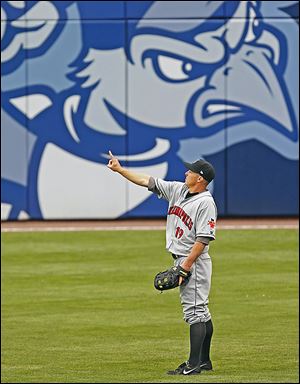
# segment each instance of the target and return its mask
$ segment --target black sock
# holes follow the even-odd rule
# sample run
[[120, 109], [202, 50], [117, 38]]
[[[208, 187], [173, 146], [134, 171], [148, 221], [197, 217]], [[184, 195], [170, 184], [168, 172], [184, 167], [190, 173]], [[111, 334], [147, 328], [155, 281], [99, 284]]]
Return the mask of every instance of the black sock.
[[209, 320], [209, 321], [205, 323], [206, 327], [206, 334], [203, 343], [201, 353], [201, 359], [199, 359], [203, 362], [206, 362], [210, 360], [210, 348], [213, 331], [213, 324], [211, 320]]
[[194, 324], [190, 325], [190, 351], [189, 362], [192, 366], [196, 366], [199, 362], [200, 355], [203, 342], [205, 338], [206, 332], [206, 326], [204, 322], [199, 322]]

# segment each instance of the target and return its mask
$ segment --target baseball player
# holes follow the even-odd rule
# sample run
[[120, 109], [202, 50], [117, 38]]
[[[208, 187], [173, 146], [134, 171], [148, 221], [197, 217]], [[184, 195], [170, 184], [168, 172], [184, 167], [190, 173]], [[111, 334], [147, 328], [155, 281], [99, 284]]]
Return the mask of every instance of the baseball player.
[[199, 374], [203, 370], [212, 370], [212, 364], [210, 358], [210, 347], [213, 330], [213, 326], [210, 312], [208, 308], [208, 298], [211, 284], [212, 264], [208, 251], [210, 241], [215, 240], [217, 209], [213, 197], [207, 189], [208, 184], [215, 178], [215, 172], [213, 166], [208, 161], [200, 160], [193, 163], [184, 163], [187, 169], [185, 183], [164, 180], [143, 174], [138, 174], [122, 167], [116, 157], [109, 151], [110, 159], [107, 166], [113, 171], [118, 173], [135, 184], [146, 187], [160, 198], [166, 199], [169, 203], [166, 230], [166, 247], [173, 257], [175, 266], [180, 266], [185, 271], [189, 271], [191, 275], [187, 281], [180, 275], [179, 282], [180, 296], [184, 319], [190, 326], [190, 352], [188, 360], [179, 365], [176, 369], [166, 372], [171, 375], [181, 374], [186, 375]]

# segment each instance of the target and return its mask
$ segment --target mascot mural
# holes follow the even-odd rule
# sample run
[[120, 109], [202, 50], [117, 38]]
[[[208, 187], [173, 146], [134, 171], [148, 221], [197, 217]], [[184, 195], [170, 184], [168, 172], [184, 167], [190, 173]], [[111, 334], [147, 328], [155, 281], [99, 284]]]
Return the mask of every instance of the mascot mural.
[[[297, 214], [296, 175], [299, 139], [298, 132], [298, 30], [296, 2], [251, 1], [141, 2], [3, 1], [1, 5], [1, 57], [2, 71], [1, 154], [2, 160], [1, 183], [1, 215], [4, 220], [23, 219], [108, 218], [164, 215], [165, 203], [152, 197], [149, 191], [130, 185], [107, 169], [108, 150], [112, 151], [126, 167], [166, 179], [183, 179], [184, 171], [182, 160], [193, 161], [203, 156], [215, 165], [218, 177], [211, 187], [222, 214]], [[290, 196], [285, 198], [277, 187], [283, 187], [281, 177], [289, 184]]]

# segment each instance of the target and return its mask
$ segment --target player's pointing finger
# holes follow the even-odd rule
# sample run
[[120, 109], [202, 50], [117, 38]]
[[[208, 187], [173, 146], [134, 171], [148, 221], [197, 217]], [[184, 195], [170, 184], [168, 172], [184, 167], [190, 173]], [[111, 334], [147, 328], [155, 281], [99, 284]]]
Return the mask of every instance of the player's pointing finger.
[[109, 149], [109, 154], [112, 159], [114, 156], [110, 150]]

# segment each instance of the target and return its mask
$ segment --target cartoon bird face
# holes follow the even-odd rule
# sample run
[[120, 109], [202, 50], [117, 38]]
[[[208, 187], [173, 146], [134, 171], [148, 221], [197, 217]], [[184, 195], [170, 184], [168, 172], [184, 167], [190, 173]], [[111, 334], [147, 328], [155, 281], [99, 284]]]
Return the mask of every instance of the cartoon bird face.
[[[243, 1], [236, 8], [232, 17], [222, 23], [215, 21], [202, 22], [197, 21], [198, 25], [181, 21], [173, 22], [160, 22], [144, 19], [140, 21], [131, 39], [128, 53], [121, 49], [105, 51], [91, 49], [85, 61], [91, 64], [76, 76], [87, 78], [83, 88], [100, 82], [92, 91], [85, 115], [85, 123], [93, 129], [118, 135], [126, 135], [125, 120], [139, 128], [153, 129], [153, 134], [166, 138], [175, 132], [176, 138], [192, 136], [207, 137], [226, 127], [242, 122], [254, 120], [263, 122], [293, 140], [297, 140], [297, 126], [291, 104], [283, 80], [284, 63], [281, 57], [282, 41], [270, 29], [265, 28], [259, 14], [259, 2]], [[125, 70], [127, 72], [126, 89], [124, 79]], [[213, 10], [217, 7], [215, 3]]]
[[[260, 15], [260, 2], [254, 1], [230, 2], [191, 2], [184, 12], [195, 13], [195, 18], [188, 20], [154, 20], [152, 16], [173, 12], [173, 7], [168, 2], [153, 2], [144, 17], [137, 22], [128, 24], [128, 44], [114, 48], [99, 48], [95, 42], [95, 29], [90, 35], [84, 31], [83, 64], [75, 74], [78, 84], [73, 94], [66, 92], [66, 100], [61, 109], [63, 121], [70, 134], [70, 139], [83, 146], [83, 137], [89, 130], [123, 138], [127, 134], [128, 126], [134, 127], [136, 139], [140, 135], [156, 138], [166, 138], [174, 141], [190, 137], [209, 137], [222, 130], [242, 122], [253, 121], [263, 122], [292, 141], [298, 141], [297, 123], [284, 80], [285, 55], [284, 39], [279, 32], [267, 26]], [[41, 72], [48, 73], [49, 54], [59, 47], [60, 39], [67, 38], [65, 53], [73, 57], [52, 54], [61, 65], [61, 70], [42, 79], [47, 86], [57, 92], [71, 84], [67, 76], [78, 51], [78, 39], [71, 39], [67, 28], [73, 28], [72, 23], [65, 25], [63, 33], [56, 39], [59, 17], [66, 15], [64, 7], [45, 2], [33, 2], [27, 9], [24, 2], [7, 2], [8, 6], [3, 11], [3, 35], [2, 62], [20, 65], [26, 50], [31, 69], [35, 66], [34, 56], [38, 54], [45, 60], [39, 60], [38, 71], [31, 70], [29, 86], [41, 85]], [[36, 15], [51, 17], [51, 21], [34, 25], [29, 23], [30, 29], [21, 30], [25, 18], [32, 18]], [[228, 19], [215, 17], [216, 12], [229, 3], [233, 4]], [[5, 18], [9, 10], [15, 10], [16, 20], [6, 27]], [[53, 103], [52, 94], [46, 94], [43, 110]], [[89, 23], [82, 23], [83, 31]], [[99, 33], [99, 39], [108, 39]], [[31, 37], [24, 40], [25, 32]], [[12, 26], [17, 32], [11, 35]], [[50, 39], [53, 46], [48, 47]]]

